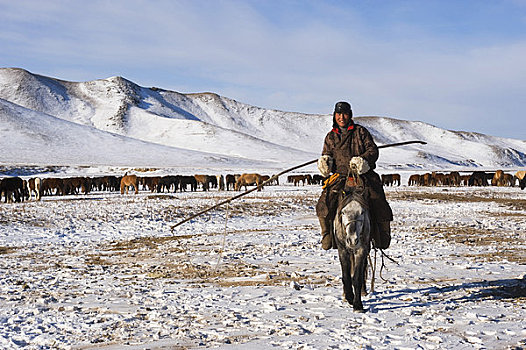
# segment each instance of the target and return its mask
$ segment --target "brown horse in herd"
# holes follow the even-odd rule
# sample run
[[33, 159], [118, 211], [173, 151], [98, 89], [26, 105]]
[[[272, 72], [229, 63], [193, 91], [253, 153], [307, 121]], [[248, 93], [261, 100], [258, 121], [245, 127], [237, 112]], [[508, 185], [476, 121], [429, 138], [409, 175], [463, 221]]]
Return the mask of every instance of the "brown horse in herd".
[[494, 175], [491, 181], [492, 186], [509, 186], [513, 187], [515, 184], [515, 178], [513, 175], [505, 173], [501, 170], [497, 170]]
[[203, 175], [197, 174], [199, 175], [194, 175], [194, 177], [198, 185], [201, 185], [203, 191], [208, 191], [212, 186], [213, 188], [214, 184], [215, 184], [217, 188], [217, 179], [215, 176], [207, 175]]
[[401, 182], [401, 179], [400, 174], [383, 174], [382, 173], [381, 178], [383, 185], [388, 186], [400, 186]]
[[0, 200], [2, 193], [5, 197], [5, 203], [18, 202], [24, 201], [26, 191], [24, 187], [24, 181], [19, 177], [12, 177], [8, 178], [0, 179]]
[[235, 190], [238, 191], [240, 190], [242, 186], [245, 186], [245, 190], [247, 190], [247, 186], [256, 184], [258, 187], [258, 191], [261, 191], [262, 187], [263, 180], [261, 175], [256, 173], [245, 173], [240, 176], [237, 180], [235, 186]]
[[313, 183], [312, 176], [309, 174], [304, 174], [300, 175], [291, 175], [287, 177], [287, 181], [288, 183], [292, 183], [295, 185], [293, 186], [297, 186], [301, 183], [304, 187], [305, 184], [310, 185]]
[[139, 190], [138, 185], [138, 179], [136, 175], [127, 175], [127, 172], [122, 178], [120, 184], [120, 191], [122, 195], [126, 190], [126, 194], [128, 194], [128, 190], [130, 186], [134, 188], [135, 192], [137, 195]]
[[41, 193], [42, 181], [41, 179], [37, 177], [38, 178], [32, 178], [27, 181], [28, 199], [31, 199], [34, 193], [36, 200], [40, 201], [41, 197]]

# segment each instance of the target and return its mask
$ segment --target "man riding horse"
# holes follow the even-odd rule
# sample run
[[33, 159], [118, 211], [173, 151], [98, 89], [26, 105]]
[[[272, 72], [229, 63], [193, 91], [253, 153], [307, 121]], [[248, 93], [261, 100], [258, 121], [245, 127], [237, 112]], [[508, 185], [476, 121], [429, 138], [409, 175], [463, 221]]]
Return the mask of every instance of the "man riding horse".
[[386, 199], [381, 180], [378, 174], [374, 170], [379, 154], [377, 146], [368, 130], [364, 127], [353, 122], [351, 106], [346, 102], [337, 102], [333, 115], [333, 128], [325, 138], [322, 155], [318, 161], [318, 168], [323, 176], [327, 179], [321, 196], [317, 204], [316, 209], [321, 228], [322, 238], [322, 248], [326, 250], [337, 247], [333, 235], [333, 223], [338, 205], [338, 200], [348, 180], [350, 167], [355, 168], [361, 176], [366, 186], [372, 222], [371, 233], [373, 244], [376, 248], [384, 249], [388, 248], [391, 240], [390, 223], [393, 219], [392, 211]]

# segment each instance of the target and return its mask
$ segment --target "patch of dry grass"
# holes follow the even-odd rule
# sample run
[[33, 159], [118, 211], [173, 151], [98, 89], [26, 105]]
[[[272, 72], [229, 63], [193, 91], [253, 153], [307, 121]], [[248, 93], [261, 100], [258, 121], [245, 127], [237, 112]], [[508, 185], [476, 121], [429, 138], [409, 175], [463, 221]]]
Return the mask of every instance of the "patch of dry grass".
[[446, 191], [438, 193], [434, 193], [415, 191], [405, 191], [403, 192], [390, 192], [386, 193], [388, 199], [407, 201], [418, 201], [429, 200], [441, 202], [471, 202], [475, 203], [480, 202], [493, 202], [499, 205], [506, 206], [513, 210], [524, 210], [526, 207], [526, 199], [518, 199], [498, 197], [494, 192], [490, 192], [482, 194], [472, 195], [468, 196]]
[[6, 247], [0, 246], [0, 254], [9, 254], [15, 251], [17, 248], [10, 247]]
[[[440, 225], [429, 227], [424, 227], [420, 238], [430, 239], [438, 235], [449, 242], [474, 247], [487, 247], [486, 253], [466, 253], [465, 256], [485, 261], [495, 261], [506, 260], [526, 265], [526, 251], [524, 247], [524, 239], [517, 233], [502, 229], [489, 229], [472, 226], [450, 225], [445, 222]], [[388, 200], [411, 201], [425, 201], [475, 203], [493, 203], [497, 206], [506, 208], [506, 211], [497, 211], [493, 212], [485, 211], [479, 213], [484, 217], [492, 217], [496, 220], [502, 220], [520, 222], [526, 221], [526, 199], [502, 197], [500, 193], [489, 191], [477, 192], [477, 194], [469, 195], [453, 193], [446, 190], [438, 193], [432, 192], [411, 191], [387, 192]]]
[[[124, 265], [134, 270], [136, 274], [144, 274], [149, 278], [161, 278], [193, 280], [192, 283], [203, 284], [213, 284], [224, 287], [237, 286], [263, 286], [280, 285], [294, 281], [300, 284], [326, 284], [329, 277], [318, 274], [306, 275], [293, 274], [281, 265], [288, 265], [283, 262], [274, 264], [252, 264], [239, 259], [232, 261], [221, 261], [217, 264], [216, 259], [220, 258], [220, 252], [216, 246], [204, 246], [194, 247], [194, 251], [205, 251], [212, 252], [214, 257], [206, 264], [191, 262], [192, 251], [186, 251], [184, 247], [172, 244], [179, 240], [191, 238], [188, 234], [187, 236], [160, 237], [141, 238], [125, 241], [115, 241], [99, 254], [92, 254], [85, 263], [112, 266]], [[221, 233], [213, 233], [218, 236]]]
[[423, 228], [424, 232], [421, 238], [428, 238], [438, 233], [449, 242], [470, 246], [477, 247], [481, 246], [488, 247], [487, 252], [483, 253], [466, 253], [465, 256], [487, 261], [497, 261], [505, 259], [512, 262], [516, 262], [522, 264], [526, 264], [526, 252], [524, 248], [523, 240], [516, 234], [495, 230], [491, 230], [473, 227], [451, 226], [441, 226], [437, 227], [429, 227]]

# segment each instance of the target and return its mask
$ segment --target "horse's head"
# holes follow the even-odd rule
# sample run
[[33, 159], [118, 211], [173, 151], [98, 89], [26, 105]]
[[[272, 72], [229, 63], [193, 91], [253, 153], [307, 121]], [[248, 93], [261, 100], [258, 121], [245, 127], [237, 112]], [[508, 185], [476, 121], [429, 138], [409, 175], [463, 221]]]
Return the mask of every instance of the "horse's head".
[[340, 224], [336, 231], [337, 238], [348, 248], [351, 249], [357, 248], [367, 241], [370, 229], [369, 215], [366, 208], [364, 208], [357, 200], [351, 200], [342, 208], [339, 215]]

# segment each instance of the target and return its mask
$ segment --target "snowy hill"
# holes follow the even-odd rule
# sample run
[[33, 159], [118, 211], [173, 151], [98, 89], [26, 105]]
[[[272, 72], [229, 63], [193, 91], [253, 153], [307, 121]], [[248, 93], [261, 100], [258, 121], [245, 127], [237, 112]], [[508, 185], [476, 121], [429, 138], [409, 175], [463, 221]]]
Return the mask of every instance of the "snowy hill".
[[[259, 108], [211, 93], [184, 94], [159, 88], [145, 88], [120, 77], [84, 82], [70, 82], [33, 74], [23, 69], [3, 68], [0, 72], [0, 144], [2, 148], [1, 164], [80, 164], [87, 165], [180, 166], [238, 168], [283, 168], [317, 158], [320, 152], [324, 136], [331, 129], [331, 115], [312, 115]], [[369, 128], [378, 144], [383, 144], [416, 139], [428, 142], [426, 146], [408, 146], [382, 150], [378, 166], [385, 169], [428, 169], [476, 167], [491, 168], [509, 168], [526, 166], [526, 141], [494, 137], [475, 133], [444, 130], [422, 122], [414, 122], [382, 117], [356, 117], [354, 121]]]
[[228, 157], [218, 154], [206, 153], [155, 144], [99, 130], [94, 128], [64, 120], [39, 112], [33, 111], [7, 101], [0, 99], [0, 135], [2, 147], [1, 157], [3, 165], [42, 165], [65, 166], [94, 166], [107, 165], [125, 167], [179, 167], [194, 168], [196, 159], [202, 159], [209, 168], [223, 168], [227, 165], [234, 167], [265, 168], [273, 165], [267, 162], [258, 162], [232, 157]]

